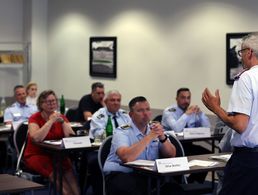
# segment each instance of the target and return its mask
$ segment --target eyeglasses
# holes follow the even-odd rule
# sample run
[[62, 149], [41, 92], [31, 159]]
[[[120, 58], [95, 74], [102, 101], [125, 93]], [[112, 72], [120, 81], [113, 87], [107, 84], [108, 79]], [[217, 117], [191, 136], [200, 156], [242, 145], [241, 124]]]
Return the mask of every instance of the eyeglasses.
[[48, 104], [46, 105], [56, 104], [57, 100], [55, 99], [51, 100], [45, 100], [44, 103]]
[[239, 49], [238, 54], [241, 58], [242, 56], [243, 51], [248, 50], [246, 49], [251, 49], [249, 48], [244, 48], [240, 50]]

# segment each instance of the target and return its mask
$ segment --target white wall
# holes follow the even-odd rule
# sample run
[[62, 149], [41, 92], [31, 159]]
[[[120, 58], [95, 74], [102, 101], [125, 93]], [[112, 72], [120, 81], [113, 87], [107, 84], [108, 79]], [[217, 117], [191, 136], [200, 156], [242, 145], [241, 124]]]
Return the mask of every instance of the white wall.
[[[6, 51], [11, 50], [23, 50], [23, 11], [22, 7], [23, 1], [21, 0], [0, 0], [0, 53], [2, 49]], [[10, 67], [6, 67], [1, 65], [0, 68], [0, 96], [8, 96], [13, 95], [13, 86], [17, 84], [23, 84], [23, 71], [22, 67], [16, 69], [15, 66]]]
[[[175, 93], [178, 87], [189, 87], [193, 93], [192, 103], [201, 105], [204, 110], [208, 112], [201, 103], [201, 94], [204, 88], [208, 87], [213, 91], [218, 88], [221, 90], [222, 104], [225, 108], [229, 98], [231, 88], [226, 85], [225, 33], [230, 32], [244, 32], [257, 31], [257, 25], [254, 19], [258, 17], [256, 9], [258, 5], [241, 1], [228, 2], [216, 1], [189, 1], [185, 2], [179, 1], [168, 1], [162, 0], [158, 2], [146, 0], [138, 1], [134, 0], [129, 2], [78, 0], [71, 1], [51, 0], [49, 4], [49, 46], [48, 50], [49, 60], [49, 80], [53, 88], [60, 93], [64, 93], [67, 98], [78, 99], [85, 93], [89, 92], [91, 83], [95, 81], [101, 81], [105, 83], [106, 89], [117, 89], [122, 92], [124, 106], [133, 96], [144, 95], [149, 99], [153, 108], [164, 108], [174, 102]], [[117, 79], [94, 78], [89, 76], [89, 36], [118, 36], [118, 50], [117, 57], [118, 73]]]
[[[221, 90], [222, 104], [225, 108], [229, 98], [231, 88], [226, 85], [226, 74], [225, 33], [230, 32], [246, 32], [257, 31], [257, 22], [256, 24], [258, 2], [251, 0], [219, 1], [195, 0], [186, 2], [177, 0], [170, 1], [164, 0], [157, 1], [143, 0], [120, 1], [110, 0], [106, 1], [76, 0], [71, 1], [55, 0], [32, 0], [31, 11], [32, 18], [31, 23], [32, 59], [32, 79], [41, 84], [39, 89], [52, 88], [59, 94], [63, 93], [68, 99], [78, 99], [84, 94], [89, 92], [91, 83], [95, 81], [101, 81], [105, 83], [106, 89], [119, 89], [123, 95], [122, 104], [126, 105], [131, 98], [137, 95], [143, 95], [148, 98], [153, 108], [163, 108], [174, 102], [175, 92], [180, 86], [189, 87], [193, 93], [192, 103], [201, 105], [203, 109], [207, 112], [200, 99], [203, 88], [208, 87], [214, 91], [217, 87]], [[117, 36], [118, 42], [117, 65], [117, 79], [104, 79], [89, 76], [89, 36]], [[1, 0], [0, 15], [0, 40], [22, 40], [22, 30], [22, 5], [20, 0]], [[1, 27], [5, 25], [9, 26], [6, 30]], [[5, 12], [9, 17], [5, 17]]]

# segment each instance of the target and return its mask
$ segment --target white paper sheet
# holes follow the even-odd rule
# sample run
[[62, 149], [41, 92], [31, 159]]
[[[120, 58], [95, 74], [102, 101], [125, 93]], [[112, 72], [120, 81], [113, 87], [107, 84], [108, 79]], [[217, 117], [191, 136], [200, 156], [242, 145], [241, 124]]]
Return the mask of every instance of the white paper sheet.
[[154, 166], [155, 162], [156, 161], [144, 160], [137, 160], [133, 161], [125, 163], [126, 164], [130, 165], [145, 166]]
[[199, 160], [191, 160], [189, 163], [189, 167], [196, 166], [208, 167], [213, 166], [219, 163], [215, 161], [211, 161]]
[[227, 154], [223, 155], [218, 155], [210, 156], [210, 159], [219, 160], [226, 162], [229, 160], [232, 154]]
[[61, 145], [62, 144], [62, 140], [45, 140], [44, 143], [55, 145]]

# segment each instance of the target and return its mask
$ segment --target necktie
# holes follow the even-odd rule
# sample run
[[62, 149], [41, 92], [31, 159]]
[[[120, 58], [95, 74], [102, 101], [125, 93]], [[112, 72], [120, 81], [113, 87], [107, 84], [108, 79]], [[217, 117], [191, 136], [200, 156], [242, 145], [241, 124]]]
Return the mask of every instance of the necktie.
[[117, 116], [115, 115], [113, 115], [114, 125], [115, 123], [115, 127], [116, 129], [119, 125], [117, 119], [116, 120]]

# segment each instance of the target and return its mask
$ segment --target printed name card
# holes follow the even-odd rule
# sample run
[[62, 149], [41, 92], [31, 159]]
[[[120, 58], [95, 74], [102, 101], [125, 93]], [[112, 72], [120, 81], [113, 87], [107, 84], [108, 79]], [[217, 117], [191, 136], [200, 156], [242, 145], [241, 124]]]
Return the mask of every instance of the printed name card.
[[187, 157], [175, 157], [177, 158], [172, 158], [156, 159], [156, 161], [155, 161], [158, 172], [162, 173], [171, 172], [187, 170], [189, 170], [188, 160]]
[[89, 136], [81, 136], [79, 137], [67, 137], [62, 139], [62, 142], [65, 148], [75, 148], [86, 147], [90, 147], [91, 145], [90, 139]]
[[199, 127], [197, 128], [184, 128], [184, 138], [195, 138], [210, 137], [211, 135], [211, 133], [210, 128], [203, 127]]

